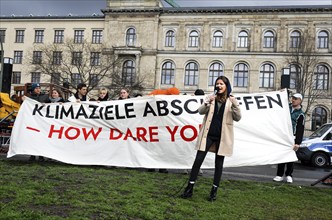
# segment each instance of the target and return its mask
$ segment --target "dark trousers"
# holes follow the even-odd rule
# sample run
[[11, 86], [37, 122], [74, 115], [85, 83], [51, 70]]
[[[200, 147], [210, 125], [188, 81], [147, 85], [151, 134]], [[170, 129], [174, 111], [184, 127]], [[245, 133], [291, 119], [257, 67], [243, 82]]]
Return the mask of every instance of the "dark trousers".
[[[212, 146], [213, 142], [208, 136], [207, 140], [206, 149], [207, 150], [203, 151], [198, 150], [196, 156], [195, 160], [193, 164], [190, 176], [189, 181], [196, 181], [200, 168], [203, 162], [210, 147]], [[224, 156], [221, 156], [217, 154], [217, 151], [215, 154], [215, 164], [214, 179], [213, 184], [219, 187], [219, 185], [222, 174], [224, 160]], [[217, 146], [219, 146], [219, 142], [216, 142]]]
[[281, 176], [281, 178], [284, 174], [284, 170], [286, 165], [286, 170], [285, 175], [288, 176], [292, 176], [293, 171], [294, 167], [294, 162], [287, 162], [289, 163], [284, 163], [278, 164], [277, 171], [277, 176]]

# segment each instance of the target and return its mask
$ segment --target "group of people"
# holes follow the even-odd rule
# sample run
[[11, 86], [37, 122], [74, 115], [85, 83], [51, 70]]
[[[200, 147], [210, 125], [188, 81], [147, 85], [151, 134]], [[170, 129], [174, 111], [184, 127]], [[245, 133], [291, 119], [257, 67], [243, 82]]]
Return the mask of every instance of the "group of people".
[[[82, 83], [78, 84], [76, 93], [67, 100], [64, 99], [61, 90], [57, 88], [53, 88], [52, 91], [51, 90], [49, 94], [42, 93], [41, 87], [39, 83], [33, 83], [31, 86], [29, 98], [30, 98], [42, 103], [66, 102], [72, 101], [70, 102], [91, 101], [109, 101], [110, 97], [108, 89], [104, 87], [100, 88], [99, 91], [98, 98], [96, 99], [92, 98], [90, 100], [87, 96], [88, 89], [86, 84]], [[124, 88], [120, 90], [119, 98], [117, 99], [121, 100], [130, 98], [129, 94], [129, 90], [125, 88]], [[23, 101], [25, 98], [24, 96]]]
[[[219, 187], [223, 169], [224, 158], [232, 156], [234, 140], [233, 124], [241, 119], [241, 109], [235, 97], [231, 95], [232, 89], [229, 79], [225, 76], [221, 76], [216, 79], [214, 87], [214, 93], [207, 95], [203, 103], [198, 109], [199, 114], [204, 115], [202, 124], [199, 135], [197, 139], [196, 146], [197, 153], [193, 163], [189, 178], [188, 183], [180, 197], [187, 199], [192, 197], [195, 183], [200, 172], [201, 166], [208, 152], [215, 152], [215, 165], [213, 182], [208, 199], [210, 201], [215, 201], [217, 197], [217, 192]], [[301, 108], [303, 98], [301, 94], [297, 93], [291, 97], [290, 111], [290, 115], [292, 123], [294, 138], [295, 136], [293, 149], [296, 151], [301, 143], [304, 131], [304, 114]], [[59, 102], [64, 101], [61, 97], [61, 93], [55, 89], [52, 90], [50, 97], [40, 94], [40, 88], [39, 84], [32, 84], [32, 93], [30, 97], [40, 102]], [[289, 184], [293, 182], [292, 176], [294, 163], [290, 162], [288, 163], [278, 164], [277, 175], [273, 180], [279, 182], [284, 180], [284, 173]], [[87, 87], [84, 83], [77, 86], [77, 91], [74, 96], [74, 101], [87, 101]], [[109, 101], [109, 94], [107, 88], [100, 88], [99, 95], [96, 101]], [[121, 89], [119, 96], [119, 100], [130, 98], [128, 89]], [[195, 95], [204, 95], [204, 91], [199, 89], [195, 91]], [[167, 169], [161, 169], [160, 172], [166, 173]], [[153, 171], [154, 169], [149, 170]]]

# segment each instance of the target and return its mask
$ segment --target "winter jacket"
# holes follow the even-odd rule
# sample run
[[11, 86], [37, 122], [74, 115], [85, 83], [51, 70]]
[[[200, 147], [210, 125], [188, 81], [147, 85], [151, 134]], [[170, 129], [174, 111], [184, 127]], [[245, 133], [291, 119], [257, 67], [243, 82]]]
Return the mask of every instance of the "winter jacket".
[[[238, 103], [232, 104], [228, 97], [227, 98], [222, 122], [221, 137], [219, 147], [217, 154], [221, 156], [232, 156], [233, 152], [234, 135], [233, 130], [233, 122], [241, 120], [241, 111]], [[199, 114], [205, 114], [200, 131], [197, 141], [196, 146], [196, 150], [205, 151], [206, 149], [207, 133], [208, 135], [215, 108], [215, 100], [209, 105], [203, 104], [198, 108]], [[212, 146], [208, 151], [216, 152], [216, 146]]]
[[50, 103], [50, 100], [48, 95], [46, 94], [37, 94], [33, 92], [30, 96], [30, 98], [39, 102], [44, 103]]

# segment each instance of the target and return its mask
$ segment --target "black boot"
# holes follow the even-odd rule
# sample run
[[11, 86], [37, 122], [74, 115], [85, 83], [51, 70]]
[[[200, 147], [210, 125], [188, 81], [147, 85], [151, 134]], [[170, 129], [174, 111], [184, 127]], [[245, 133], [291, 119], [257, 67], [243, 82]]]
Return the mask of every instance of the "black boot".
[[210, 201], [215, 201], [216, 200], [218, 187], [214, 186], [212, 186], [212, 187], [209, 198], [207, 199]]
[[191, 183], [189, 182], [182, 195], [181, 194], [181, 198], [188, 199], [186, 198], [191, 198], [193, 194], [193, 191], [194, 183]]

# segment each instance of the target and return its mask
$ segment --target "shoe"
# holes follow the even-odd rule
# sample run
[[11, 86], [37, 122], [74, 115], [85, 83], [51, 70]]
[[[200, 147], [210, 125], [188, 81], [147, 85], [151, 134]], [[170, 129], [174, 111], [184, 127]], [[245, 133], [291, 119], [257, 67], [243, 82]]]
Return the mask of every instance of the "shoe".
[[293, 183], [293, 180], [291, 176], [287, 176], [286, 179], [287, 183]]
[[188, 173], [189, 175], [189, 172], [186, 168], [184, 171], [183, 169], [183, 174], [187, 175]]
[[182, 195], [181, 194], [181, 198], [186, 199], [191, 198], [193, 194], [193, 191], [194, 183], [191, 183], [189, 182]]
[[332, 185], [332, 178], [328, 178], [326, 179], [321, 183], [327, 185]]
[[218, 187], [216, 186], [212, 186], [209, 198], [208, 197], [208, 201], [215, 201], [216, 200]]
[[168, 170], [166, 169], [159, 169], [159, 173], [168, 173]]
[[273, 181], [278, 182], [279, 182], [283, 181], [283, 177], [279, 176], [275, 176], [277, 177], [273, 178]]

